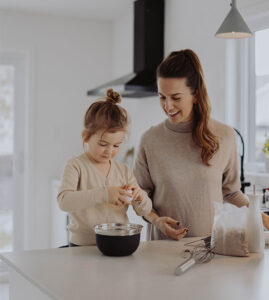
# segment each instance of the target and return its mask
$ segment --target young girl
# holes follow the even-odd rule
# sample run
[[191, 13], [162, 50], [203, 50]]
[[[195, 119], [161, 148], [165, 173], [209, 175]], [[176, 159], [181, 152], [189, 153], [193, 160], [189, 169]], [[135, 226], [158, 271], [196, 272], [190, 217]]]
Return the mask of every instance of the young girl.
[[[113, 160], [113, 159], [119, 151], [121, 145], [125, 138], [129, 122], [126, 110], [117, 104], [121, 102], [120, 95], [111, 89], [108, 89], [106, 98], [95, 102], [90, 106], [86, 112], [84, 119], [84, 129], [82, 133], [82, 137], [84, 149], [84, 153], [77, 157], [70, 159], [65, 166], [59, 191], [57, 198], [60, 209], [69, 213], [70, 221], [68, 228], [70, 232], [70, 246], [81, 245], [90, 245], [95, 244], [95, 234], [93, 229], [94, 225], [102, 223], [114, 222], [127, 223], [128, 219], [126, 212], [130, 203], [138, 215], [143, 216], [147, 215], [152, 209], [152, 204], [146, 193], [140, 189], [132, 172], [127, 165]], [[132, 201], [128, 200], [132, 197]]]

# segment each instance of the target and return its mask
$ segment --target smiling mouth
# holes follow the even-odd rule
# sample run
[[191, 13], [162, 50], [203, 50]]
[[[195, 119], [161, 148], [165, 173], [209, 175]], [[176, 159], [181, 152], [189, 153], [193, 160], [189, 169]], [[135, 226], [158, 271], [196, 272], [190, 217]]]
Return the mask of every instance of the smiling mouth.
[[168, 111], [168, 115], [171, 117], [174, 117], [180, 113], [180, 111], [176, 111], [178, 112], [170, 113]]

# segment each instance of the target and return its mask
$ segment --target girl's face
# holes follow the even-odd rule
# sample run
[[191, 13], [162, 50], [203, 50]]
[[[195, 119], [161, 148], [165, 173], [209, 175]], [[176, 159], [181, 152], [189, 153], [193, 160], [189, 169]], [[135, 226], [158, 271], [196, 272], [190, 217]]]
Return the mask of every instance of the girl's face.
[[193, 111], [193, 105], [196, 101], [195, 96], [191, 94], [191, 90], [186, 84], [186, 78], [161, 78], [161, 77], [157, 79], [158, 91], [160, 98], [160, 102], [161, 106], [171, 122], [176, 123], [186, 122], [192, 119]]
[[124, 140], [125, 136], [125, 131], [118, 131], [113, 133], [109, 132], [104, 132], [100, 130], [98, 132], [91, 136], [87, 143], [88, 143], [88, 152], [93, 160], [97, 163], [101, 164], [105, 164], [109, 162], [112, 158], [114, 158], [119, 151], [120, 147], [120, 146]]

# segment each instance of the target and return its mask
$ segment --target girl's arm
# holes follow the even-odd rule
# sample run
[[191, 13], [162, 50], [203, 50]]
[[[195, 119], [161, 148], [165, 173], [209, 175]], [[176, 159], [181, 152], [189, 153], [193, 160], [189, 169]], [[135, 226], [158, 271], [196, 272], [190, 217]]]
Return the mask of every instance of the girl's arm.
[[142, 216], [148, 215], [151, 212], [152, 208], [152, 202], [147, 193], [140, 188], [134, 175], [132, 171], [126, 166], [128, 168], [127, 171], [127, 175], [128, 179], [127, 180], [127, 184], [124, 188], [128, 190], [129, 189], [133, 190], [132, 191], [133, 199], [131, 203], [137, 215]]
[[85, 209], [95, 204], [100, 203], [108, 202], [108, 193], [105, 187], [96, 188], [85, 190], [77, 191], [80, 178], [80, 170], [73, 160], [72, 160], [67, 163], [64, 169], [63, 175], [62, 176], [62, 180], [57, 197], [58, 203], [61, 210], [69, 212], [77, 211]]

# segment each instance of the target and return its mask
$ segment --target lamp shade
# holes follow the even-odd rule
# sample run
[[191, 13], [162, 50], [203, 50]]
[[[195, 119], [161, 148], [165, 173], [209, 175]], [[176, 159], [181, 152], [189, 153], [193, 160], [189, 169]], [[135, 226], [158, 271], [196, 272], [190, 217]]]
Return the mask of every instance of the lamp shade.
[[232, 0], [231, 6], [231, 10], [230, 11], [219, 28], [215, 35], [216, 37], [221, 38], [234, 39], [247, 38], [252, 36], [252, 34], [250, 30], [239, 12], [236, 5], [236, 1]]

